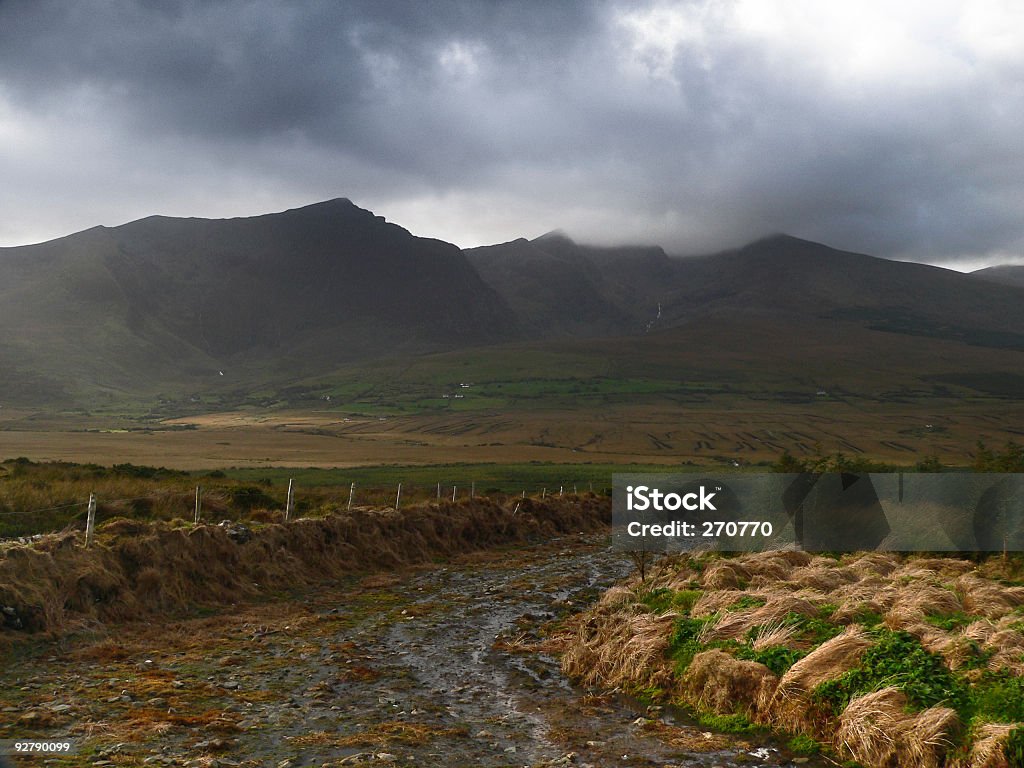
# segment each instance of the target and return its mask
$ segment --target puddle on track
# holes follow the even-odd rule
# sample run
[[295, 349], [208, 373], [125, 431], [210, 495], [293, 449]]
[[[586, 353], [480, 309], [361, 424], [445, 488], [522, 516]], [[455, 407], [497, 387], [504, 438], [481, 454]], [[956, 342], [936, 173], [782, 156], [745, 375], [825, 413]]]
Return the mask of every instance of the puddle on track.
[[[633, 567], [622, 554], [611, 552], [605, 540], [585, 542], [564, 540], [565, 549], [546, 547], [540, 552], [509, 552], [504, 560], [454, 566], [416, 574], [394, 591], [407, 598], [389, 623], [356, 629], [349, 637], [378, 662], [379, 678], [371, 685], [344, 684], [344, 720], [367, 727], [380, 722], [408, 722], [431, 729], [435, 736], [422, 746], [397, 745], [384, 751], [399, 763], [423, 765], [535, 766], [539, 765], [694, 766], [828, 765], [823, 760], [786, 759], [776, 746], [718, 734], [707, 740], [703, 729], [672, 714], [648, 723], [637, 722], [647, 712], [624, 697], [588, 696], [563, 678], [556, 658], [535, 652], [510, 652], [494, 645], [496, 639], [528, 634], [553, 617], [586, 606]], [[377, 758], [367, 751], [351, 750], [353, 760]], [[729, 748], [708, 749], [701, 744], [733, 743]]]

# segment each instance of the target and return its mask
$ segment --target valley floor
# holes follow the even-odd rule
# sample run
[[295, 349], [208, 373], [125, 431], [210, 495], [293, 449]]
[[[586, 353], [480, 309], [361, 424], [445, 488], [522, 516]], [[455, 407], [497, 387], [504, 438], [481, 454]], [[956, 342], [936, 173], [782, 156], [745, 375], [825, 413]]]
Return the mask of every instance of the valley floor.
[[908, 400], [885, 402], [823, 400], [804, 404], [749, 400], [609, 405], [589, 410], [531, 410], [451, 412], [396, 415], [348, 415], [336, 410], [292, 411], [250, 409], [197, 415], [161, 421], [130, 421], [120, 417], [58, 415], [8, 409], [0, 410], [0, 457], [26, 456], [32, 460], [149, 464], [184, 469], [237, 466], [336, 467], [390, 464], [499, 463], [530, 462], [659, 464], [750, 464], [774, 462], [786, 450], [798, 458], [836, 452], [909, 466], [929, 455], [948, 467], [970, 465], [979, 439], [996, 448], [1024, 435], [1024, 404], [1011, 400]]

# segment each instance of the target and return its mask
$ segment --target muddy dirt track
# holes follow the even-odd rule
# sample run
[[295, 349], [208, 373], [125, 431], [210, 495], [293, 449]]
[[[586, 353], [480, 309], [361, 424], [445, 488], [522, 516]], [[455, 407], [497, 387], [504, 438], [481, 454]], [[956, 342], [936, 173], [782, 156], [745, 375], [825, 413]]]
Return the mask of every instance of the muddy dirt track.
[[556, 659], [537, 649], [545, 624], [587, 604], [631, 567], [623, 555], [610, 552], [606, 537], [569, 537], [540, 546], [492, 551], [394, 574], [373, 575], [216, 615], [161, 625], [129, 626], [52, 646], [17, 652], [0, 673], [0, 737], [71, 734], [82, 746], [78, 756], [48, 762], [53, 765], [300, 766], [382, 765], [409, 766], [725, 766], [828, 765], [820, 759], [794, 758], [765, 739], [713, 734], [678, 717], [648, 711], [619, 697], [592, 695], [571, 686], [562, 676]]

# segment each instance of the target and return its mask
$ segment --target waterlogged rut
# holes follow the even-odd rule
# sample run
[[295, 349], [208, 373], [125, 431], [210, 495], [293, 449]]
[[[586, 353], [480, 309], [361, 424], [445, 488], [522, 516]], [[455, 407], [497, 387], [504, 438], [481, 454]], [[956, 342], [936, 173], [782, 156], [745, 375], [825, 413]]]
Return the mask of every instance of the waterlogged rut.
[[677, 716], [649, 711], [618, 696], [588, 694], [565, 681], [556, 659], [543, 651], [542, 626], [589, 603], [632, 567], [622, 555], [610, 551], [606, 538], [564, 537], [547, 545], [476, 554], [450, 563], [376, 576], [223, 615], [155, 627], [130, 627], [91, 645], [63, 651], [46, 659], [24, 658], [4, 673], [0, 711], [17, 720], [1, 736], [65, 733], [79, 739], [84, 751], [67, 765], [271, 766], [277, 767], [363, 765], [430, 766], [729, 766], [826, 765], [817, 759], [792, 757], [763, 740], [709, 733]]
[[[539, 630], [546, 623], [591, 602], [632, 567], [624, 556], [610, 551], [606, 539], [579, 538], [528, 551], [516, 550], [418, 573], [388, 587], [381, 595], [390, 606], [385, 620], [373, 619], [345, 634], [345, 639], [358, 647], [368, 670], [347, 676], [332, 689], [345, 704], [331, 715], [312, 715], [343, 731], [393, 733], [394, 740], [383, 739], [379, 748], [354, 747], [332, 757], [341, 764], [392, 762], [411, 765], [537, 766], [542, 765], [615, 766], [738, 766], [818, 764], [798, 756], [796, 764], [774, 746], [711, 733], [676, 717], [649, 711], [619, 696], [593, 696], [572, 686], [562, 675], [556, 658], [536, 648], [543, 645]], [[317, 764], [323, 756], [295, 755], [296, 764]], [[316, 702], [303, 702], [315, 714]]]

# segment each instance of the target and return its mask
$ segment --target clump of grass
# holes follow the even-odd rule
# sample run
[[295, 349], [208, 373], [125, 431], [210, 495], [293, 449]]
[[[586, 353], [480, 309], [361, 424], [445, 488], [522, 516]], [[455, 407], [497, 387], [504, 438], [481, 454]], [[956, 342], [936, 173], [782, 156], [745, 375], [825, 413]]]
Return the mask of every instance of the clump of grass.
[[859, 666], [845, 673], [837, 679], [824, 682], [814, 689], [813, 700], [826, 705], [835, 714], [842, 712], [854, 697], [891, 686], [901, 691], [911, 706], [921, 709], [944, 703], [959, 711], [965, 709], [968, 695], [966, 685], [945, 666], [941, 657], [924, 649], [916, 638], [905, 632], [878, 631], [878, 640], [865, 653]]
[[[853, 556], [848, 565], [832, 566], [821, 558], [770, 556], [681, 556], [660, 566], [653, 583], [670, 586], [638, 597], [634, 588], [619, 587], [632, 596], [617, 609], [631, 617], [660, 622], [663, 653], [647, 658], [658, 666], [647, 674], [666, 693], [700, 712], [717, 712], [715, 719], [701, 718], [710, 729], [745, 732], [745, 723], [778, 729], [794, 751], [805, 755], [828, 749], [871, 766], [914, 764], [927, 768], [974, 765], [1024, 767], [1024, 646], [1021, 642], [1024, 591], [1016, 588], [1024, 569], [1012, 558], [977, 562], [933, 556], [902, 559], [874, 554]], [[634, 612], [638, 601], [662, 616]], [[602, 610], [617, 610], [610, 601]]]
[[688, 614], [703, 592], [699, 590], [674, 590], [662, 587], [653, 590], [642, 596], [640, 600], [652, 613], [661, 614], [674, 610]]

